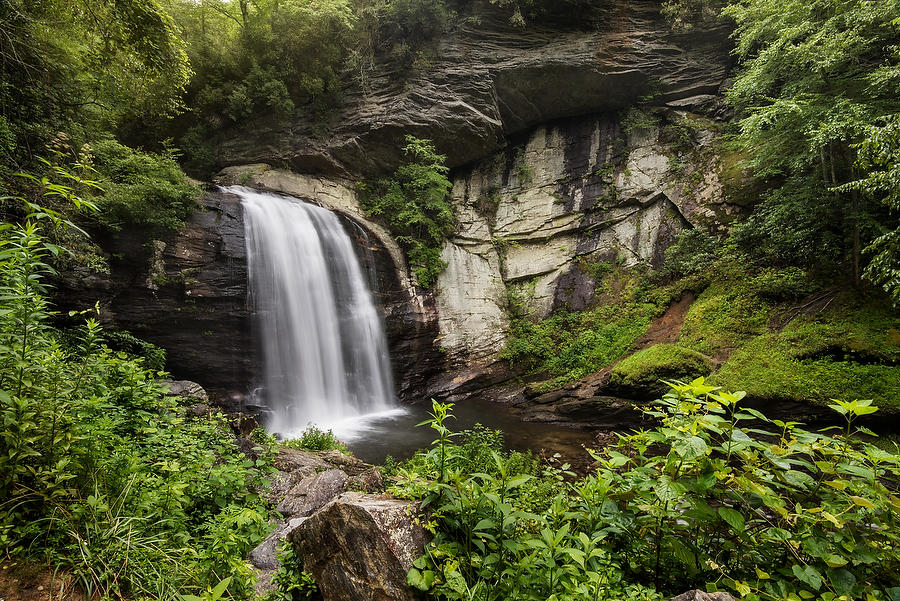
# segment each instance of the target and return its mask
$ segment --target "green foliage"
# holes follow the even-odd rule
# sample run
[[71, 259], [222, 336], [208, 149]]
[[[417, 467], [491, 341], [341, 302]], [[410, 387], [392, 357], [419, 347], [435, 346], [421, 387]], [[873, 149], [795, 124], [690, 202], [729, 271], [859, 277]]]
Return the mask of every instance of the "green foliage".
[[449, 195], [452, 185], [447, 176], [449, 170], [444, 164], [446, 157], [437, 153], [433, 143], [407, 135], [404, 151], [409, 160], [396, 169], [391, 179], [381, 180], [373, 186], [362, 185], [362, 204], [368, 214], [382, 216], [407, 253], [411, 267], [419, 285], [426, 288], [432, 286], [445, 265], [440, 256], [444, 240], [456, 227]]
[[273, 577], [272, 582], [275, 588], [265, 597], [265, 601], [310, 601], [319, 597], [318, 588], [311, 575], [303, 570], [302, 560], [294, 552], [293, 545], [289, 543], [284, 543], [280, 547], [276, 556], [279, 563], [278, 569]]
[[[896, 160], [900, 152], [900, 116], [894, 115], [886, 117], [882, 126], [869, 126], [866, 131], [865, 139], [856, 146], [859, 154], [857, 164], [865, 174], [863, 178], [849, 183], [843, 188], [861, 192], [881, 201], [896, 215], [900, 208], [900, 161]], [[873, 258], [864, 272], [869, 280], [881, 286], [891, 297], [895, 305], [900, 305], [900, 228], [891, 228], [882, 223], [876, 237], [865, 251]]]
[[[423, 508], [429, 508], [435, 536], [407, 576], [410, 584], [439, 599], [659, 599], [661, 595], [705, 586], [708, 590], [730, 590], [745, 598], [774, 600], [860, 598], [888, 601], [897, 594], [895, 575], [900, 567], [897, 528], [900, 454], [858, 441], [857, 418], [877, 410], [870, 400], [833, 401], [832, 406], [846, 420], [840, 436], [804, 430], [799, 423], [770, 420], [760, 412], [740, 407], [744, 392], [726, 393], [699, 378], [689, 384], [678, 383], [646, 413], [660, 423], [654, 429], [621, 436], [617, 445], [596, 453], [597, 471], [574, 482], [552, 468], [540, 476], [508, 470], [502, 454], [491, 450], [496, 469], [477, 474], [452, 467], [458, 448], [445, 442], [450, 469], [435, 470], [436, 455], [428, 452], [432, 474], [447, 472], [442, 480], [422, 484]], [[553, 481], [553, 487], [540, 506], [523, 507], [522, 492], [536, 480]]]
[[[0, 225], [0, 446], [0, 531], [5, 556], [40, 558], [72, 574], [90, 596], [172, 599], [177, 592], [202, 592], [230, 578], [227, 588], [233, 596], [246, 595], [252, 588], [252, 574], [242, 559], [268, 533], [268, 516], [256, 492], [264, 483], [272, 461], [262, 452], [259, 459], [250, 459], [237, 449], [224, 414], [216, 413], [208, 419], [188, 419], [141, 361], [105, 347], [99, 324], [89, 318], [74, 343], [51, 326], [45, 277], [53, 273], [47, 258], [62, 251], [42, 237], [38, 223], [64, 228], [65, 222], [32, 202], [30, 215], [23, 226]], [[71, 188], [56, 185], [47, 190], [75, 201]]]
[[674, 243], [666, 249], [664, 263], [658, 274], [663, 279], [676, 279], [695, 274], [707, 268], [718, 258], [720, 246], [719, 241], [698, 229], [692, 228], [681, 231]]
[[146, 118], [172, 114], [180, 105], [180, 96], [191, 75], [183, 43], [171, 18], [157, 1], [135, 0], [93, 0], [28, 2], [12, 0], [0, 5], [0, 104], [3, 108], [7, 154], [3, 163], [28, 167], [57, 131], [93, 133], [114, 129], [121, 124]]
[[[879, 134], [870, 127], [884, 116], [900, 112], [898, 101], [897, 50], [900, 4], [894, 0], [876, 2], [865, 0], [820, 0], [815, 2], [764, 0], [733, 2], [723, 11], [736, 21], [736, 52], [743, 66], [728, 94], [740, 117], [737, 144], [749, 154], [748, 166], [775, 188], [761, 207], [755, 222], [747, 225], [743, 234], [762, 238], [756, 248], [772, 248], [777, 258], [791, 260], [798, 254], [800, 267], [810, 267], [820, 261], [821, 268], [860, 277], [860, 249], [897, 226], [896, 218], [887, 219], [882, 206], [862, 203], [858, 195], [864, 184], [845, 186], [850, 182], [864, 182], [870, 173], [877, 174], [894, 161], [885, 155], [881, 166], [856, 160], [859, 146]], [[877, 262], [868, 274], [884, 286], [885, 264]], [[876, 245], [873, 252], [891, 262], [890, 237], [886, 246]], [[887, 228], [876, 224], [886, 220]]]
[[531, 316], [530, 298], [534, 291], [512, 287], [508, 293], [508, 310], [511, 316], [506, 346], [501, 352], [501, 357], [516, 365], [523, 365], [536, 373], [544, 373], [554, 378], [547, 386], [561, 386], [593, 373], [624, 356], [636, 341], [646, 332], [652, 318], [661, 309], [658, 305], [640, 294], [637, 276], [607, 263], [583, 263], [582, 268], [596, 277], [598, 289], [608, 296], [604, 303], [580, 312], [559, 309], [544, 319], [538, 320]]
[[675, 31], [689, 31], [697, 27], [707, 27], [721, 24], [722, 20], [720, 13], [722, 9], [726, 4], [728, 0], [666, 0], [663, 4], [661, 12]]
[[101, 224], [115, 231], [125, 226], [151, 227], [173, 229], [180, 227], [186, 218], [196, 210], [199, 191], [196, 186], [188, 182], [176, 161], [176, 154], [171, 150], [161, 154], [136, 151], [113, 140], [103, 140], [93, 144], [91, 148], [95, 168], [103, 179], [103, 193], [95, 199], [100, 210], [98, 217]]
[[152, 371], [162, 371], [165, 369], [166, 357], [166, 351], [162, 348], [136, 337], [126, 330], [105, 332], [104, 337], [112, 350], [121, 351], [136, 357], [143, 357], [146, 368]]
[[313, 425], [309, 425], [304, 431], [298, 439], [288, 439], [278, 442], [281, 446], [289, 448], [316, 451], [337, 450], [348, 455], [349, 451], [347, 445], [337, 439], [331, 430], [324, 431]]

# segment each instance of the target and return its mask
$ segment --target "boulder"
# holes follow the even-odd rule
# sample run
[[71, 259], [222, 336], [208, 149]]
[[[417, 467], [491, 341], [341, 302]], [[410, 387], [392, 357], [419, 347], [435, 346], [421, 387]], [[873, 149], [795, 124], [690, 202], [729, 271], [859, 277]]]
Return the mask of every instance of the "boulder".
[[670, 601], [736, 601], [733, 596], [725, 592], [720, 592], [708, 593], [698, 589], [694, 589], [671, 598]]
[[306, 570], [313, 574], [325, 601], [412, 601], [416, 598], [406, 582], [406, 576], [414, 561], [423, 553], [426, 537], [424, 530], [416, 523], [416, 503], [386, 497], [353, 492], [346, 493], [306, 520], [288, 535]]
[[208, 410], [209, 397], [205, 389], [199, 384], [195, 382], [187, 380], [161, 380], [160, 384], [165, 385], [168, 391], [167, 396], [179, 397], [184, 400], [191, 400], [194, 404], [190, 411], [196, 416], [200, 416], [205, 415]]
[[278, 512], [285, 516], [303, 517], [308, 516], [324, 506], [346, 489], [348, 478], [346, 473], [338, 469], [331, 469], [323, 472], [308, 476], [288, 491], [285, 496], [276, 508]]

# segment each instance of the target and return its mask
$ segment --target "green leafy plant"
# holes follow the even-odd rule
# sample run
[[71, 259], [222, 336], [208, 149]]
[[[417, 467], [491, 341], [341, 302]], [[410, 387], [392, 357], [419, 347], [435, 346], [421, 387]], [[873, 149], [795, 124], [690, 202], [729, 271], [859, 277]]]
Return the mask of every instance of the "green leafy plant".
[[404, 151], [409, 160], [396, 169], [391, 179], [382, 180], [371, 186], [361, 185], [363, 207], [369, 214], [382, 216], [408, 254], [411, 267], [419, 285], [423, 287], [431, 287], [445, 266], [440, 256], [444, 241], [456, 226], [449, 197], [452, 185], [447, 176], [449, 170], [444, 164], [446, 157], [437, 153], [432, 141], [407, 136]]
[[337, 450], [348, 455], [349, 451], [347, 445], [337, 439], [331, 430], [324, 431], [313, 425], [309, 425], [304, 431], [298, 439], [288, 439], [284, 440], [279, 443], [282, 447], [316, 451]]

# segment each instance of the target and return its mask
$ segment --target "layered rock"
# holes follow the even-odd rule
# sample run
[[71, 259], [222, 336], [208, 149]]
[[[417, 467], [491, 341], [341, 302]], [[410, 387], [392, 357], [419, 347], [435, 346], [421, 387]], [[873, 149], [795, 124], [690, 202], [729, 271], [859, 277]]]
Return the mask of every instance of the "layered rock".
[[502, 348], [511, 301], [540, 319], [561, 306], [580, 311], [594, 301], [596, 284], [590, 265], [614, 261], [623, 266], [661, 265], [665, 250], [685, 227], [716, 228], [721, 222], [720, 216], [741, 210], [724, 199], [720, 178], [710, 120], [678, 110], [667, 109], [656, 120], [693, 119], [698, 130], [696, 144], [689, 156], [682, 156], [664, 141], [659, 125], [622, 131], [619, 117], [611, 113], [538, 127], [524, 142], [458, 173], [452, 193], [458, 227], [441, 254], [449, 266], [439, 277], [436, 297], [441, 346], [453, 366], [489, 360]]
[[231, 131], [219, 145], [218, 159], [221, 166], [263, 162], [287, 166], [294, 171], [356, 176], [361, 171], [388, 171], [398, 164], [405, 134], [434, 139], [440, 151], [448, 154], [450, 166], [466, 165], [506, 146], [508, 136], [557, 119], [625, 108], [651, 92], [661, 101], [695, 105], [718, 93], [729, 64], [727, 30], [695, 31], [690, 36], [673, 33], [659, 14], [660, 2], [652, 0], [614, 0], [605, 4], [590, 29], [552, 28], [532, 24], [526, 29], [513, 28], [490, 13], [457, 24], [439, 41], [429, 65], [404, 81], [392, 64], [378, 65], [346, 92], [342, 107], [327, 121], [328, 136], [302, 118], [272, 122], [259, 121]]

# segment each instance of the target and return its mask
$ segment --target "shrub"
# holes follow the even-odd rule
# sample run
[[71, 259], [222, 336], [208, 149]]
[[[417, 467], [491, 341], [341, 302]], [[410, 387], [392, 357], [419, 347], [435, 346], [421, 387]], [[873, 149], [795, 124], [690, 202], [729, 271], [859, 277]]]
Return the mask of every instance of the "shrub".
[[349, 453], [349, 449], [344, 443], [337, 439], [331, 430], [324, 431], [313, 425], [309, 425], [299, 438], [283, 440], [279, 443], [282, 447], [315, 451], [338, 450], [345, 454]]
[[[0, 430], [0, 533], [4, 556], [46, 561], [73, 574], [90, 597], [173, 599], [178, 592], [202, 592], [228, 578], [228, 590], [236, 597], [252, 589], [252, 575], [242, 559], [268, 531], [268, 516], [257, 493], [272, 467], [267, 454], [251, 460], [237, 449], [224, 414], [214, 414], [208, 419], [186, 420], [176, 400], [165, 395], [156, 373], [131, 356], [107, 348], [98, 322], [88, 319], [75, 339], [69, 334], [64, 345], [59, 331], [52, 327], [44, 277], [53, 272], [46, 259], [62, 249], [44, 240], [36, 224], [65, 224], [33, 203], [31, 219], [21, 226], [0, 225], [0, 419], [5, 426]], [[72, 189], [55, 185], [55, 192], [71, 200]]]
[[104, 140], [93, 144], [94, 164], [102, 179], [103, 193], [95, 199], [99, 209], [98, 218], [100, 224], [114, 231], [129, 226], [175, 229], [181, 226], [197, 207], [196, 201], [199, 196], [199, 189], [187, 180], [177, 163], [175, 151], [171, 150], [161, 154], [143, 152], [129, 148], [113, 140]]
[[871, 432], [855, 426], [857, 418], [877, 411], [871, 400], [833, 401], [830, 406], [845, 419], [836, 436], [803, 429], [799, 423], [771, 420], [756, 410], [740, 407], [744, 392], [727, 393], [699, 378], [688, 384], [678, 383], [645, 414], [659, 421], [655, 428], [622, 436], [615, 446], [592, 454], [597, 462], [596, 472], [578, 481], [566, 481], [564, 473], [548, 469], [539, 478], [555, 484], [541, 507], [525, 508], [522, 491], [539, 477], [509, 471], [500, 453], [492, 452], [497, 468], [493, 473], [470, 473], [453, 468], [457, 450], [445, 424], [452, 406], [435, 403], [431, 419], [424, 422], [440, 434], [430, 451], [419, 454], [419, 462], [435, 480], [417, 483], [423, 497], [422, 508], [430, 508], [434, 537], [408, 574], [408, 583], [440, 599], [652, 599], [691, 588], [732, 591], [751, 600], [870, 598], [876, 601], [893, 601], [900, 593], [895, 581], [900, 565], [900, 532], [895, 528], [900, 488], [900, 453], [860, 442], [858, 434]]
[[456, 227], [449, 195], [452, 185], [447, 176], [449, 170], [444, 164], [446, 157], [437, 153], [432, 142], [407, 136], [404, 151], [409, 160], [396, 169], [392, 178], [380, 181], [373, 186], [361, 186], [363, 207], [369, 215], [381, 215], [407, 253], [413, 272], [419, 285], [426, 288], [432, 286], [445, 265], [440, 256], [444, 241]]

